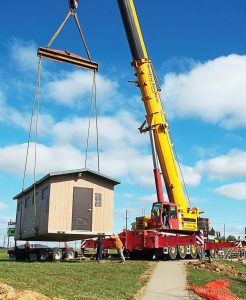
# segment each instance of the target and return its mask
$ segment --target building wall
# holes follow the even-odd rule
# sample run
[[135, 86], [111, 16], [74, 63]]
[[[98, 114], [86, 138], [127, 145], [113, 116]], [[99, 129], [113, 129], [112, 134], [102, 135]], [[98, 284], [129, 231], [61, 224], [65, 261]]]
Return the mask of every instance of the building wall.
[[[37, 235], [34, 229], [34, 225], [38, 227], [38, 234], [42, 234], [47, 233], [48, 229], [49, 192], [50, 188], [50, 183], [47, 181], [43, 183], [43, 184], [36, 188], [36, 199], [35, 203], [33, 198], [33, 189], [26, 193], [21, 197], [17, 199], [16, 222], [16, 232], [15, 239], [27, 239]], [[36, 215], [35, 212], [35, 204], [36, 203]], [[21, 231], [21, 236], [19, 235]]]
[[[17, 207], [20, 206], [16, 213], [16, 239], [31, 240], [53, 240], [58, 231], [65, 232], [65, 236], [57, 236], [57, 240], [71, 240], [83, 235], [88, 236], [90, 232], [71, 231], [72, 223], [73, 187], [92, 188], [93, 190], [92, 219], [92, 234], [105, 233], [112, 233], [113, 229], [113, 209], [114, 185], [108, 180], [86, 173], [80, 173], [80, 175], [76, 174], [71, 174], [52, 177], [44, 181], [41, 185], [36, 187], [36, 219], [34, 211], [33, 189], [26, 193], [17, 200]], [[95, 198], [96, 194], [101, 194], [101, 207], [96, 206], [96, 202], [98, 203]], [[34, 229], [34, 225], [38, 226], [38, 237]], [[22, 233], [21, 238], [19, 234], [20, 229]], [[45, 193], [45, 197], [42, 196]], [[70, 233], [70, 238], [68, 238]]]
[[[93, 190], [92, 224], [92, 232], [96, 233], [113, 232], [113, 199], [114, 195], [113, 188], [113, 184], [102, 178], [94, 176], [93, 174], [81, 173], [79, 177], [78, 174], [73, 174], [51, 177], [51, 185], [50, 192], [51, 198], [49, 210], [49, 225], [48, 232], [67, 231], [71, 232], [72, 218], [73, 192], [73, 188], [76, 187], [92, 188]], [[101, 207], [95, 206], [95, 193], [101, 194], [102, 198]]]

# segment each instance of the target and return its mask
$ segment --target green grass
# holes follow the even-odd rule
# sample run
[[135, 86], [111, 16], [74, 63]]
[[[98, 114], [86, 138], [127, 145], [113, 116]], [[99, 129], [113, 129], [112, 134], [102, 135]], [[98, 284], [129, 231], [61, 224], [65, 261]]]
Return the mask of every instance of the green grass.
[[0, 251], [0, 281], [18, 289], [26, 289], [36, 291], [51, 297], [60, 297], [66, 299], [71, 299], [75, 300], [80, 299], [133, 299], [134, 295], [145, 285], [147, 279], [144, 273], [149, 269], [153, 268], [153, 264], [145, 261], [128, 261], [124, 264], [121, 264], [116, 261], [108, 261], [104, 263], [99, 263], [94, 261], [66, 262], [56, 263], [50, 262], [42, 263], [34, 262], [30, 263], [26, 262], [16, 262], [4, 261], [7, 255]]
[[7, 250], [0, 249], [0, 260], [8, 259]]
[[[194, 285], [201, 286], [206, 284], [214, 280], [229, 280], [230, 282], [230, 288], [229, 286], [230, 291], [236, 295], [241, 299], [246, 299], [246, 279], [231, 277], [233, 276], [220, 275], [214, 272], [203, 270], [193, 268], [190, 264], [187, 267], [187, 281], [189, 285]], [[239, 263], [235, 262], [223, 261], [224, 265], [225, 264], [233, 265], [237, 270], [246, 272], [246, 265], [244, 264]]]

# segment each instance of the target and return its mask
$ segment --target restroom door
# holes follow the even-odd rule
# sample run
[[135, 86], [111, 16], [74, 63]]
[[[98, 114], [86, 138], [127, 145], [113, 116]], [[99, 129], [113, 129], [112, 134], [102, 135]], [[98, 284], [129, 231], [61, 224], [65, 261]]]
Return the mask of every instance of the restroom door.
[[91, 231], [92, 229], [92, 209], [93, 193], [93, 189], [89, 188], [85, 188], [75, 187], [73, 189], [73, 205], [72, 226], [72, 230], [78, 230]]

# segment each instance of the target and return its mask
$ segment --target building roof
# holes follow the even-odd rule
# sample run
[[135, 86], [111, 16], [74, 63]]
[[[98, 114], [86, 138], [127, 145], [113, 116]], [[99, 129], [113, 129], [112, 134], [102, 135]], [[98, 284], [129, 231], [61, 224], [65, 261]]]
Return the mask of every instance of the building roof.
[[[92, 174], [96, 176], [104, 179], [110, 182], [114, 185], [120, 184], [120, 181], [119, 181], [108, 176], [106, 176], [101, 173], [89, 169], [85, 169], [85, 168], [83, 169], [77, 169], [71, 170], [61, 171], [50, 173], [45, 176], [39, 180], [35, 182], [35, 186], [37, 186], [39, 185], [46, 180], [51, 177], [57, 176], [61, 176], [69, 174], [83, 173], [87, 173]], [[34, 185], [33, 183], [32, 185], [27, 188], [20, 193], [15, 196], [14, 197], [13, 199], [15, 200], [29, 191], [33, 189]]]

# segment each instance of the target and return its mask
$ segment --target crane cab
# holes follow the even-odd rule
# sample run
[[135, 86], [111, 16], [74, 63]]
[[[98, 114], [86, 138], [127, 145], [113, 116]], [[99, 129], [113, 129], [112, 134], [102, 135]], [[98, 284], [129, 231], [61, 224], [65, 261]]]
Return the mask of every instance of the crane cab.
[[199, 213], [197, 208], [189, 208], [184, 212], [179, 209], [175, 203], [165, 202], [154, 202], [152, 208], [151, 213], [151, 217], [149, 223], [149, 228], [162, 229], [166, 231], [178, 231], [176, 230], [187, 232], [187, 231], [194, 232], [198, 231], [198, 221], [197, 223]]
[[168, 230], [177, 230], [179, 229], [179, 225], [177, 209], [177, 205], [172, 203], [166, 202], [163, 203], [159, 202], [155, 202], [152, 207], [151, 214], [150, 227], [152, 228], [156, 228]]

